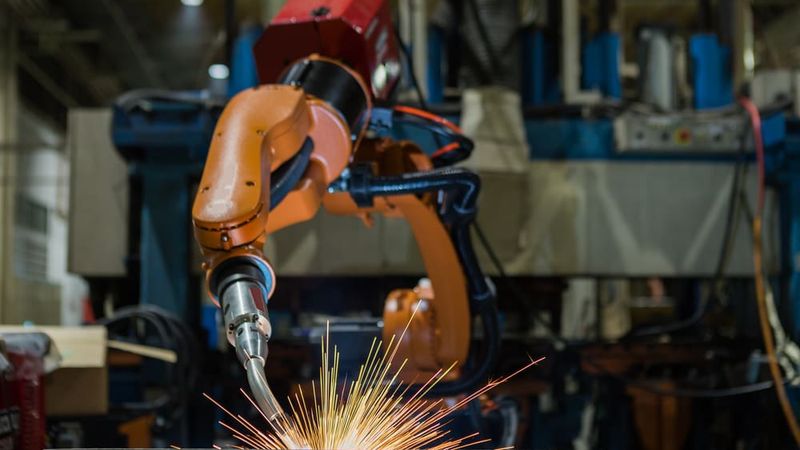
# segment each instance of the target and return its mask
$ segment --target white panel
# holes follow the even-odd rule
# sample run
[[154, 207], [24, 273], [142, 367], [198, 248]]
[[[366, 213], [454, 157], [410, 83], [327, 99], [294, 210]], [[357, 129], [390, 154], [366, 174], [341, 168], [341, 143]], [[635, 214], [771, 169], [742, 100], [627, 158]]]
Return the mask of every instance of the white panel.
[[127, 167], [111, 142], [111, 111], [107, 109], [74, 109], [69, 112], [68, 125], [68, 149], [71, 161], [71, 185], [69, 225], [69, 270], [74, 273], [90, 276], [117, 276], [125, 274], [124, 259], [127, 252], [128, 204], [128, 180]]
[[[538, 162], [530, 164], [528, 196], [525, 222], [518, 230], [508, 225], [504, 232], [519, 235], [519, 247], [511, 252], [515, 256], [503, 258], [512, 273], [544, 275], [713, 275], [720, 249], [733, 173], [733, 165], [720, 163]], [[747, 275], [752, 273], [749, 226], [743, 218], [737, 230], [734, 249], [728, 269], [728, 274]], [[480, 220], [484, 223], [504, 223], [509, 214], [502, 211], [507, 205], [495, 194], [482, 198]], [[755, 170], [750, 170], [745, 182], [752, 202], [755, 188]], [[495, 227], [491, 233], [491, 240], [500, 243], [504, 233]]]
[[[483, 185], [480, 201], [479, 220], [508, 272], [522, 275], [713, 276], [719, 254], [734, 167], [726, 163], [608, 162], [537, 162], [528, 164], [528, 170], [522, 173], [481, 173]], [[268, 246], [278, 274], [344, 275], [349, 274], [418, 274], [424, 271], [408, 226], [400, 220], [376, 217], [374, 226], [368, 229], [356, 218], [332, 217], [322, 212], [311, 222], [279, 232]], [[727, 275], [750, 276], [752, 271], [749, 225], [743, 217], [739, 224]], [[475, 238], [476, 250], [486, 273], [495, 273], [493, 266]], [[755, 169], [751, 168], [745, 182], [754, 203]], [[768, 230], [775, 230], [775, 208], [770, 208]], [[774, 266], [778, 250], [770, 248], [768, 262]]]

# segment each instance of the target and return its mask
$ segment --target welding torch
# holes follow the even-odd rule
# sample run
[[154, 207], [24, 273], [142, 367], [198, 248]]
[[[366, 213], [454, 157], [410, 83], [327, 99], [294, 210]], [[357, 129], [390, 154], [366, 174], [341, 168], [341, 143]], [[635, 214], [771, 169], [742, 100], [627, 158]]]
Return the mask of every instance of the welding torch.
[[246, 371], [248, 383], [254, 400], [267, 420], [272, 423], [284, 412], [268, 385], [265, 374], [265, 368], [268, 355], [268, 343], [272, 333], [272, 329], [268, 314], [267, 305], [268, 295], [272, 284], [271, 271], [265, 271], [256, 259], [249, 258], [237, 258], [221, 266], [216, 275], [215, 289], [223, 312], [224, 325], [229, 343], [234, 346], [237, 357]]

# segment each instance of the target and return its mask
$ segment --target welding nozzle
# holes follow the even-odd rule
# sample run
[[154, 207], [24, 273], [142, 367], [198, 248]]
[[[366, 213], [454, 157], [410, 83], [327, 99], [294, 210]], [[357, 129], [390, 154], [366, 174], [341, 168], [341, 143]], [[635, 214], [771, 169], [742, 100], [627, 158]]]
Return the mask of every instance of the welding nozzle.
[[224, 315], [224, 322], [229, 342], [235, 347], [239, 361], [245, 364], [252, 358], [259, 358], [265, 362], [269, 351], [267, 346], [271, 333], [271, 325], [267, 315], [266, 303], [263, 296], [264, 289], [258, 282], [248, 279], [237, 279], [226, 284], [221, 296], [221, 304]]
[[268, 385], [264, 371], [264, 366], [261, 360], [257, 358], [251, 358], [245, 365], [248, 382], [252, 394], [256, 403], [268, 422], [272, 424], [283, 414], [283, 410]]
[[267, 287], [273, 281], [264, 277], [264, 273], [247, 261], [236, 264], [231, 264], [222, 271], [217, 287], [220, 301], [224, 316], [224, 322], [229, 341], [235, 348], [237, 357], [247, 372], [248, 383], [255, 400], [268, 420], [272, 421], [283, 412], [267, 383], [265, 375], [265, 369], [268, 352], [268, 344], [271, 334], [271, 326], [267, 312]]

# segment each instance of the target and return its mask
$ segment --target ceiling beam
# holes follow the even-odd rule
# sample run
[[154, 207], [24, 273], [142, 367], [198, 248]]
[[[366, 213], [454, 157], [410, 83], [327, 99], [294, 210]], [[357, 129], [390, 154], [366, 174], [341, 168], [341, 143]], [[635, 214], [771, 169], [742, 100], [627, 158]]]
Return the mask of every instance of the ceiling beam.
[[[91, 41], [96, 30], [71, 30], [71, 24], [60, 9], [44, 0], [10, 0], [11, 11], [20, 28], [20, 32], [30, 36], [36, 44], [18, 52], [26, 58], [19, 62], [20, 67], [35, 80], [62, 105], [69, 107], [74, 103], [76, 107], [85, 102], [80, 102], [63, 87], [65, 84], [62, 78], [71, 80], [85, 90], [86, 94], [98, 104], [105, 104], [112, 98], [119, 94], [121, 82], [115, 74], [99, 72], [96, 59], [89, 56], [80, 42]], [[52, 69], [46, 69], [40, 64], [45, 61], [55, 63], [58, 68], [57, 73], [52, 73]], [[70, 31], [78, 31], [78, 36], [70, 36]], [[55, 39], [55, 35], [61, 35], [64, 39]], [[45, 29], [51, 33], [39, 33]]]
[[42, 69], [24, 53], [20, 52], [17, 56], [18, 65], [26, 72], [54, 98], [66, 108], [76, 107], [81, 104], [70, 94], [63, 89], [47, 72]]
[[167, 88], [166, 84], [158, 72], [155, 64], [148, 54], [144, 46], [136, 34], [118, 3], [111, 0], [102, 0], [103, 4], [131, 50], [145, 76], [148, 83], [155, 88]]

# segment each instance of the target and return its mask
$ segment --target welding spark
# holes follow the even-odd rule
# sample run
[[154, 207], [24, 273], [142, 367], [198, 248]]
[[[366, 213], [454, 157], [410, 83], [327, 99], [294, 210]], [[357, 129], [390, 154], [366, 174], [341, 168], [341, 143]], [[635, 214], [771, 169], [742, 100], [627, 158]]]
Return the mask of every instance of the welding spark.
[[[410, 386], [398, 382], [407, 360], [396, 365], [394, 361], [405, 330], [397, 340], [393, 337], [382, 353], [383, 343], [375, 338], [356, 379], [338, 383], [340, 356], [336, 345], [331, 352], [329, 330], [321, 344], [322, 362], [318, 385], [312, 381], [311, 401], [307, 400], [302, 389], [289, 400], [289, 413], [269, 422], [271, 430], [262, 431], [238, 414], [234, 414], [206, 394], [204, 395], [232, 419], [234, 424], [220, 422], [236, 439], [249, 448], [271, 449], [366, 449], [407, 450], [425, 448], [436, 450], [456, 450], [486, 443], [489, 439], [480, 438], [477, 433], [454, 438], [445, 427], [447, 416], [543, 360], [531, 358], [530, 362], [510, 375], [491, 381], [481, 388], [448, 406], [443, 399], [427, 399], [426, 394], [447, 376], [456, 364], [437, 372], [411, 393]], [[260, 410], [252, 398], [242, 391], [245, 396], [256, 409]]]

